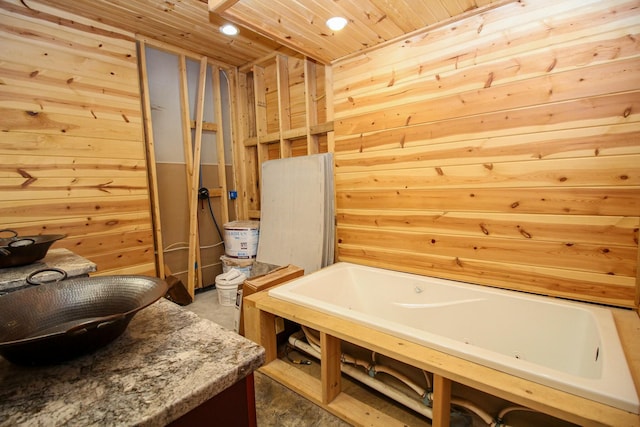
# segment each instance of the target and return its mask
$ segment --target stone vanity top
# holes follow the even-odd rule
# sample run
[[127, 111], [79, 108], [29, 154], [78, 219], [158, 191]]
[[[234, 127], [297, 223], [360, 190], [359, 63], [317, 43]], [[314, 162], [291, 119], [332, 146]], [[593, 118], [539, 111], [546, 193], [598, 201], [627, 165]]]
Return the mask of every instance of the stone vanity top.
[[251, 341], [208, 320], [204, 319], [163, 298], [157, 302], [137, 313], [123, 334], [107, 346], [91, 354], [77, 358], [60, 365], [44, 367], [24, 367], [11, 364], [0, 356], [0, 426], [38, 425], [93, 426], [163, 426], [188, 412], [250, 374], [264, 363], [265, 350]]
[[[27, 286], [26, 278], [32, 273], [38, 270], [46, 268], [58, 268], [64, 270], [67, 274], [69, 278], [88, 274], [96, 271], [96, 264], [64, 248], [59, 248], [49, 250], [43, 259], [27, 265], [0, 269], [0, 294], [20, 289]], [[46, 282], [59, 279], [61, 274], [54, 272], [44, 272], [37, 275], [37, 280]]]

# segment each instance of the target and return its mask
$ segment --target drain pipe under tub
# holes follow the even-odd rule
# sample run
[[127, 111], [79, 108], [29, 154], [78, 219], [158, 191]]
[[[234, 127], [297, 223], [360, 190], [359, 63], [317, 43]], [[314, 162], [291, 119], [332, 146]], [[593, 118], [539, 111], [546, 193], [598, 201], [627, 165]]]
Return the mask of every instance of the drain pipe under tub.
[[[418, 401], [411, 398], [404, 393], [376, 379], [370, 375], [354, 367], [355, 366], [361, 366], [365, 369], [369, 370], [365, 363], [346, 354], [342, 354], [343, 361], [355, 365], [353, 366], [341, 362], [341, 371], [355, 379], [365, 384], [379, 392], [413, 410], [431, 419], [433, 418], [433, 410], [423, 401]], [[508, 412], [518, 410], [527, 410], [530, 408], [518, 407], [511, 407], [501, 411], [500, 415], [497, 420], [493, 418], [487, 413], [470, 402], [466, 400], [452, 397], [451, 403], [465, 408], [476, 414], [490, 427], [510, 427], [501, 421], [503, 416]], [[321, 361], [321, 354], [319, 342], [313, 342], [313, 340], [308, 343], [300, 339], [304, 337], [308, 339], [316, 338], [302, 325], [302, 330], [292, 334], [289, 338], [289, 344], [311, 355]], [[414, 385], [411, 381], [407, 382], [399, 379], [420, 395], [423, 389]], [[428, 393], [423, 399], [431, 400], [432, 393]], [[387, 372], [391, 375], [395, 376], [395, 372]]]
[[[395, 400], [430, 419], [433, 419], [433, 413], [431, 408], [423, 405], [421, 402], [412, 399], [405, 394], [373, 378], [364, 372], [353, 366], [341, 364], [341, 368], [342, 372], [363, 383], [381, 393]], [[315, 357], [320, 360], [321, 356], [319, 352], [307, 343], [301, 340], [302, 333], [296, 333], [289, 337], [289, 342], [292, 346], [301, 350]]]

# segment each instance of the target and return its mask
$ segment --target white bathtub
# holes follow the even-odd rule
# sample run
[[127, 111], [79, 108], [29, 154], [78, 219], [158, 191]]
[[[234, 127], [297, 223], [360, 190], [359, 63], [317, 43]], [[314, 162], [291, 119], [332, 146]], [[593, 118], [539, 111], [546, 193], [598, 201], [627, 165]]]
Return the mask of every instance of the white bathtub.
[[535, 382], [635, 413], [640, 413], [640, 402], [618, 336], [611, 312], [607, 308], [469, 284], [341, 262], [270, 290], [271, 296], [354, 321], [428, 347], [438, 350]]

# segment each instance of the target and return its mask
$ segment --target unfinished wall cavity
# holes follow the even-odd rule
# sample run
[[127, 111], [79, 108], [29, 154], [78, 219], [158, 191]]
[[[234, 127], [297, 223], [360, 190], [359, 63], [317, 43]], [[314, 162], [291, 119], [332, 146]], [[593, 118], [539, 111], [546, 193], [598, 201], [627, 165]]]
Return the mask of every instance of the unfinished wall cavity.
[[208, 63], [206, 58], [188, 57], [183, 54], [159, 49], [144, 43], [143, 77], [148, 91], [148, 146], [153, 154], [154, 165], [151, 177], [157, 192], [154, 208], [154, 218], [158, 227], [158, 259], [168, 271], [193, 289], [213, 285], [216, 276], [222, 272], [220, 258], [224, 253], [223, 241], [224, 225], [233, 215], [233, 207], [227, 201], [227, 181], [233, 182], [231, 166], [227, 159], [231, 160], [230, 89], [225, 71], [216, 65]]

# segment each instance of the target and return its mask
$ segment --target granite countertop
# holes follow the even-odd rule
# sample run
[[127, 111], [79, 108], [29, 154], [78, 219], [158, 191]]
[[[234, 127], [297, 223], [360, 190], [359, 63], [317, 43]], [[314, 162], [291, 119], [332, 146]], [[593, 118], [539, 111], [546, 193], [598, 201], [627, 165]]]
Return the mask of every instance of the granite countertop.
[[136, 314], [123, 334], [107, 346], [93, 353], [56, 366], [40, 367], [24, 367], [11, 364], [0, 356], [0, 426], [36, 425], [41, 426], [57, 425], [76, 426], [163, 426], [188, 412], [250, 374], [264, 363], [265, 352], [263, 348], [249, 340], [210, 321], [201, 318], [164, 298]]
[[[96, 264], [64, 248], [60, 248], [49, 250], [43, 259], [27, 265], [0, 269], [0, 294], [21, 289], [28, 286], [26, 279], [30, 274], [38, 270], [46, 268], [58, 268], [64, 270], [69, 278], [85, 275], [96, 271]], [[37, 275], [37, 280], [45, 282], [60, 279], [59, 273], [49, 271], [41, 273]]]

